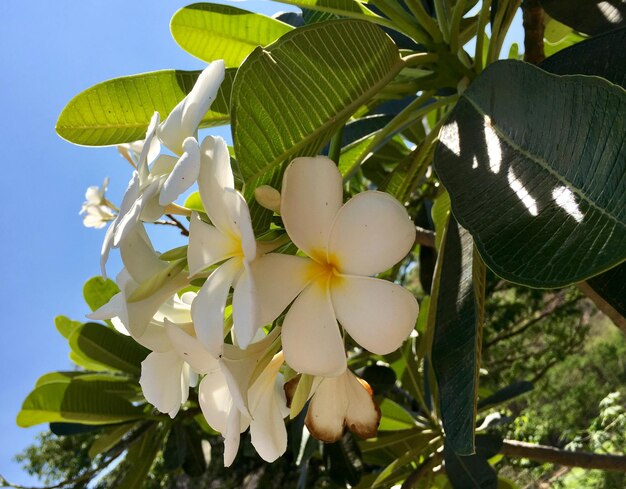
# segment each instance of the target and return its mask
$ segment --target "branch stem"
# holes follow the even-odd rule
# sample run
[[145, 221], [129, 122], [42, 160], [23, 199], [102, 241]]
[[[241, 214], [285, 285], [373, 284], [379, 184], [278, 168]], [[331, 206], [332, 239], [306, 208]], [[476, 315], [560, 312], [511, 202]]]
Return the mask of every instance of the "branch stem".
[[626, 472], [626, 456], [621, 455], [603, 454], [588, 452], [577, 452], [558, 449], [554, 447], [546, 446], [511, 440], [504, 440], [502, 447], [500, 451], [503, 455], [516, 458], [524, 458], [543, 463], [551, 463], [571, 467], [577, 467], [589, 469], [596, 469], [609, 471]]

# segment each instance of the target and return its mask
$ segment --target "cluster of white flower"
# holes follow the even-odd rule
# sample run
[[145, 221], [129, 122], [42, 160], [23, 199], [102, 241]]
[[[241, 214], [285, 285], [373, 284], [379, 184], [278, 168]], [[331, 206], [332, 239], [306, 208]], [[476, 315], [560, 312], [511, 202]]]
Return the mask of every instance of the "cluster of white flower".
[[[285, 170], [281, 192], [266, 188], [259, 189], [257, 199], [280, 214], [286, 233], [281, 240], [256, 241], [248, 207], [242, 195], [236, 190], [227, 145], [220, 137], [207, 137], [199, 144], [197, 137], [198, 125], [209, 108], [224, 77], [224, 64], [218, 60], [204, 69], [192, 91], [161, 124], [155, 112], [144, 141], [121, 149], [136, 168], [121, 204], [106, 233], [102, 250], [102, 274], [111, 248], [118, 246], [124, 266], [116, 279], [121, 292], [89, 317], [96, 319], [112, 319], [115, 327], [152, 351], [143, 363], [140, 381], [145, 398], [160, 411], [174, 417], [188, 400], [189, 388], [198, 384], [198, 402], [207, 422], [225, 438], [224, 464], [230, 466], [237, 452], [241, 433], [250, 428], [252, 443], [262, 458], [272, 462], [286, 450], [287, 438], [284, 417], [296, 414], [310, 398], [305, 424], [313, 435], [324, 441], [337, 441], [346, 426], [362, 437], [374, 437], [381, 417], [369, 386], [347, 369], [345, 333], [366, 350], [380, 355], [395, 351], [414, 329], [419, 307], [413, 295], [401, 286], [372, 276], [397, 264], [414, 246], [415, 228], [403, 206], [388, 194], [368, 190], [343, 203], [342, 178], [335, 164], [327, 157], [297, 158]], [[154, 249], [142, 223], [158, 220], [163, 214], [185, 210], [173, 202], [196, 181], [205, 212], [191, 212], [187, 253], [165, 261]], [[102, 205], [103, 191], [93, 198], [93, 205]], [[160, 153], [162, 144], [178, 156]], [[199, 289], [190, 284], [205, 281]]]

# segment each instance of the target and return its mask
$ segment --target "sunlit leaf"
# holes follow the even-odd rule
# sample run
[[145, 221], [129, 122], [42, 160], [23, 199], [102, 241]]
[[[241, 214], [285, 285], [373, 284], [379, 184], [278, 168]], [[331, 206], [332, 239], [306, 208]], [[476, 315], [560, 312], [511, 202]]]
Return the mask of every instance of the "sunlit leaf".
[[[170, 112], [191, 90], [200, 72], [196, 71], [164, 70], [112, 79], [98, 84], [76, 95], [66, 106], [60, 115], [56, 125], [57, 134], [72, 143], [91, 146], [104, 146], [125, 143], [143, 139], [153, 113], [158, 110], [163, 121]], [[200, 127], [208, 127], [221, 125], [229, 123], [229, 112], [230, 96], [235, 70], [229, 69], [209, 112], [202, 119]]]
[[17, 424], [22, 427], [27, 427], [46, 422], [76, 422], [86, 424], [108, 424], [127, 421], [143, 417], [143, 409], [139, 406], [135, 406], [121, 397], [107, 393], [84, 382], [70, 382], [68, 383], [49, 383], [36, 388], [27, 396], [17, 417]]
[[[622, 178], [626, 171], [626, 146], [623, 142], [626, 131], [626, 91], [598, 77], [577, 76], [557, 77], [528, 64], [509, 60], [491, 64], [465, 92], [443, 127], [435, 156], [435, 167], [451, 198], [452, 210], [461, 225], [470, 231], [486, 265], [506, 280], [534, 287], [559, 287], [583, 280], [611, 268], [626, 258], [626, 181]], [[580, 103], [591, 99], [595, 103]]]
[[209, 62], [218, 59], [223, 59], [227, 67], [238, 67], [245, 58], [258, 46], [265, 46], [273, 42], [284, 34], [290, 31], [292, 27], [278, 20], [259, 14], [240, 9], [232, 6], [208, 3], [197, 3], [182, 8], [175, 13], [170, 24], [172, 35], [181, 48], [204, 61]]
[[[384, 32], [371, 23], [351, 20], [341, 20], [320, 23], [294, 30], [266, 48], [257, 48], [239, 68], [232, 95], [232, 128], [236, 155], [245, 184], [246, 196], [250, 202], [254, 188], [262, 184], [268, 184], [278, 188], [283, 167], [296, 156], [317, 154], [332, 136], [358, 108], [391, 80], [403, 65], [396, 47]], [[266, 229], [269, 224], [270, 213], [251, 201], [251, 211], [257, 232]]]
[[116, 283], [110, 279], [106, 279], [100, 276], [95, 276], [86, 281], [83, 287], [83, 295], [86, 302], [92, 311], [94, 311], [110, 301], [112, 297], [120, 291]]
[[111, 329], [96, 323], [86, 323], [72, 333], [69, 339], [70, 347], [77, 353], [113, 369], [136, 375], [140, 374], [140, 365], [149, 352], [130, 337], [121, 334]]

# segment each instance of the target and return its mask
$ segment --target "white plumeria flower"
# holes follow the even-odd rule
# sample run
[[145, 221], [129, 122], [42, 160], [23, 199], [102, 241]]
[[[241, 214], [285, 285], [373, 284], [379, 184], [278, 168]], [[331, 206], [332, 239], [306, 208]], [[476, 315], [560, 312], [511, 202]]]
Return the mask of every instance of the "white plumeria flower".
[[85, 227], [89, 227], [99, 229], [105, 226], [107, 222], [113, 220], [115, 216], [106, 201], [105, 196], [106, 189], [108, 185], [108, 178], [105, 178], [102, 187], [94, 186], [88, 187], [85, 196], [86, 201], [83, 204], [79, 213], [80, 215], [84, 214], [83, 223]]
[[[173, 202], [197, 180], [200, 164], [200, 150], [197, 138], [198, 127], [202, 119], [215, 99], [225, 73], [223, 59], [210, 64], [201, 74], [190, 92], [171, 112], [165, 121], [159, 124], [161, 118], [157, 112], [152, 117], [143, 143], [121, 148], [121, 154], [131, 161], [130, 152], [141, 148], [135, 170], [123, 199], [118, 216], [109, 228], [101, 251], [101, 263], [102, 275], [106, 276], [105, 266], [111, 247], [117, 247], [127, 234], [139, 221], [154, 222], [164, 213], [165, 207]], [[161, 154], [161, 142], [179, 157]]]
[[293, 301], [283, 323], [282, 340], [286, 363], [298, 372], [327, 377], [340, 375], [346, 370], [346, 358], [342, 336], [337, 321], [357, 343], [373, 353], [387, 354], [397, 349], [413, 330], [418, 313], [418, 303], [409, 291], [399, 285], [370, 276], [387, 270], [403, 258], [412, 248], [415, 240], [415, 227], [403, 206], [388, 194], [376, 191], [362, 192], [342, 206], [342, 177], [335, 164], [326, 157], [296, 158], [284, 172], [281, 199], [281, 214], [287, 231], [292, 240], [309, 258], [271, 253], [256, 260], [253, 265], [262, 324], [270, 323]]
[[188, 291], [179, 298], [176, 294], [163, 304], [151, 322], [151, 334], [140, 338], [142, 344], [153, 350], [141, 364], [141, 376], [139, 381], [145, 398], [161, 412], [169, 414], [171, 418], [175, 417], [181, 407], [188, 399], [189, 387], [195, 385], [197, 381], [197, 376], [185, 358], [179, 354], [181, 334], [177, 332], [178, 328], [188, 334], [193, 334], [193, 324], [191, 323], [190, 306], [195, 294]]
[[240, 434], [250, 427], [252, 442], [261, 457], [268, 462], [272, 462], [286, 451], [287, 435], [283, 419], [288, 413], [282, 379], [279, 370], [283, 363], [282, 351], [275, 355], [263, 369], [256, 380], [252, 381], [254, 372], [267, 356], [268, 349], [278, 336], [279, 331], [275, 330], [244, 350], [229, 344], [224, 345], [223, 354], [217, 359], [210, 354], [195, 337], [183, 328], [175, 328], [167, 324], [167, 331], [180, 358], [186, 358], [194, 371], [205, 375], [200, 383], [198, 391], [200, 408], [209, 425], [224, 436], [224, 465], [230, 467], [238, 451]]
[[[179, 290], [188, 284], [186, 273], [181, 272], [169, 278], [147, 298], [132, 303], [127, 300], [140, 285], [168, 267], [167, 263], [160, 260], [155, 252], [143, 226], [139, 225], [134, 228], [120, 246], [121, 257], [125, 267], [115, 279], [121, 291], [111, 298], [109, 302], [87, 316], [92, 319], [104, 320], [111, 319], [114, 325], [121, 323], [124, 327], [116, 326], [117, 329], [130, 335], [139, 343], [154, 351], [158, 351], [162, 349], [161, 343], [162, 335], [160, 330], [164, 325], [155, 325], [155, 320], [163, 321], [164, 315], [159, 315], [159, 311], [168, 300]], [[175, 308], [170, 308], [170, 321], [179, 322], [179, 315], [175, 315]]]
[[249, 271], [250, 263], [255, 259], [257, 251], [250, 215], [245, 199], [234, 187], [234, 181], [227, 145], [221, 137], [207, 137], [202, 141], [201, 154], [202, 161], [198, 179], [198, 188], [203, 205], [212, 224], [204, 223], [197, 212], [192, 214], [189, 232], [188, 261], [190, 275], [195, 275], [215, 264], [223, 262], [206, 280], [192, 306], [192, 314], [198, 338], [214, 356], [220, 356], [224, 335], [224, 312], [229, 290], [233, 286], [233, 327], [237, 344], [244, 350], [251, 341], [259, 326], [258, 309], [255, 297], [255, 286]]
[[[342, 375], [335, 377], [315, 377], [309, 396], [310, 400], [305, 421], [308, 430], [316, 439], [329, 443], [337, 442], [341, 438], [346, 427], [358, 436], [365, 439], [376, 436], [381, 417], [381, 411], [374, 398], [373, 391], [367, 382], [346, 369]], [[284, 387], [290, 405], [297, 386], [297, 382], [295, 378]]]

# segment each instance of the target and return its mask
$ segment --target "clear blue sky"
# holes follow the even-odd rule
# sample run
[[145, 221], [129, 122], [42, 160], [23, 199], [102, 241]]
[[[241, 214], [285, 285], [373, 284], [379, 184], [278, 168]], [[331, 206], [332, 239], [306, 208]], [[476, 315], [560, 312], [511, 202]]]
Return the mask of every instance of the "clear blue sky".
[[[169, 20], [176, 10], [193, 1], [115, 0], [31, 0], [1, 0], [0, 5], [0, 64], [3, 73], [0, 79], [0, 146], [3, 152], [0, 183], [0, 207], [2, 211], [0, 250], [0, 295], [4, 301], [3, 323], [0, 327], [0, 370], [4, 386], [0, 406], [0, 473], [13, 483], [37, 484], [12, 461], [14, 454], [22, 450], [44, 426], [26, 430], [16, 427], [15, 418], [23, 400], [39, 377], [48, 371], [72, 369], [66, 341], [55, 331], [53, 319], [58, 313], [81, 320], [88, 311], [81, 294], [83, 281], [99, 273], [99, 252], [104, 230], [85, 229], [78, 214], [87, 186], [101, 183], [105, 176], [110, 176], [110, 200], [118, 202], [129, 178], [129, 168], [113, 148], [94, 149], [74, 146], [55, 136], [54, 127], [57, 116], [71, 97], [96, 83], [114, 77], [168, 68], [201, 69], [205, 64], [179, 49], [169, 34]], [[267, 0], [227, 2], [239, 7], [270, 14], [287, 7]], [[516, 20], [514, 38], [520, 39], [520, 21]], [[211, 131], [227, 137], [228, 130]]]

